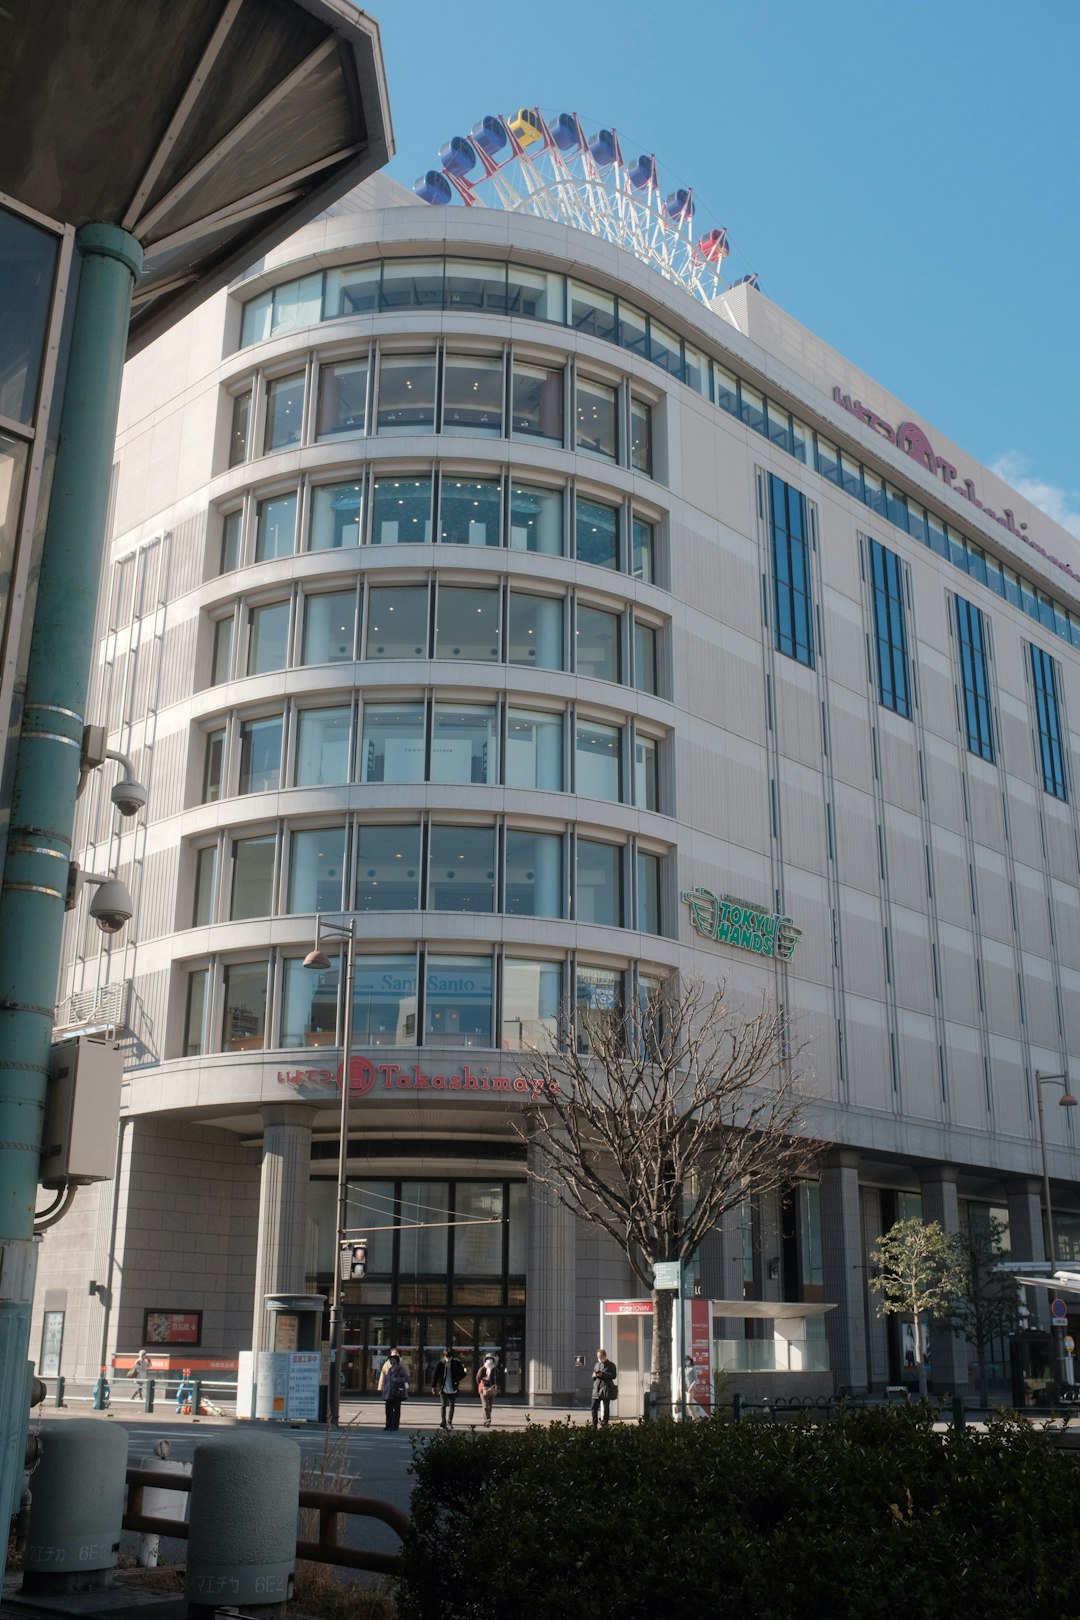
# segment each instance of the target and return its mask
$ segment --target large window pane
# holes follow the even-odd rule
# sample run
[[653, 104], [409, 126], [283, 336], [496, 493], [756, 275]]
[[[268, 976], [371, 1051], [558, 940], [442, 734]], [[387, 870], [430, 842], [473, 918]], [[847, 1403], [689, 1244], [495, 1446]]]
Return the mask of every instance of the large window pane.
[[569, 284], [570, 314], [570, 325], [580, 331], [610, 342], [617, 341], [617, 329], [614, 296], [571, 280]]
[[506, 833], [505, 876], [505, 913], [512, 915], [558, 918], [564, 916], [563, 840], [560, 834], [508, 829]]
[[479, 957], [428, 955], [425, 982], [425, 1041], [430, 1044], [458, 1047], [490, 1047], [492, 1043], [492, 963], [489, 957]]
[[358, 544], [361, 536], [363, 484], [359, 483], [318, 486], [313, 490], [309, 549], [313, 551], [342, 548]]
[[351, 712], [348, 707], [301, 709], [297, 716], [295, 786], [317, 786], [346, 783], [349, 779], [349, 753]]
[[288, 895], [287, 909], [289, 913], [314, 913], [339, 910], [342, 904], [343, 871], [345, 854], [345, 831], [343, 827], [295, 831], [290, 840]]
[[577, 607], [577, 623], [575, 664], [578, 673], [613, 682], [619, 680], [619, 617], [615, 614], [579, 603]]
[[187, 1002], [182, 1056], [189, 1057], [201, 1055], [205, 1049], [205, 1028], [208, 994], [208, 969], [202, 969], [191, 973], [188, 977]]
[[375, 264], [339, 268], [327, 271], [324, 298], [324, 319], [330, 319], [341, 316], [377, 310], [380, 273], [380, 264]]
[[206, 737], [203, 780], [202, 803], [216, 802], [222, 796], [224, 769], [226, 734], [225, 728], [218, 728], [209, 732]]
[[356, 607], [355, 590], [343, 592], [323, 593], [306, 597], [304, 603], [302, 664], [348, 662], [354, 658]]
[[806, 501], [802, 493], [770, 473], [769, 478], [769, 510], [773, 573], [774, 641], [778, 651], [812, 668], [814, 664], [814, 646], [809, 547]]
[[618, 448], [617, 425], [617, 389], [579, 375], [576, 392], [576, 448], [615, 460]]
[[496, 785], [498, 781], [497, 710], [494, 706], [454, 706], [436, 703], [433, 717], [430, 780], [434, 782], [474, 783]]
[[456, 1184], [455, 1212], [461, 1224], [455, 1230], [455, 1276], [472, 1279], [487, 1278], [500, 1286], [502, 1279], [504, 1192], [502, 1182], [460, 1182]]
[[414, 355], [384, 355], [380, 361], [379, 376], [378, 431], [383, 434], [407, 434], [433, 431], [435, 419], [436, 360], [434, 352]]
[[575, 790], [578, 794], [618, 802], [620, 795], [620, 757], [621, 733], [619, 727], [579, 719], [576, 728], [575, 751]]
[[577, 967], [575, 992], [578, 1051], [586, 1054], [591, 1050], [600, 1032], [622, 1014], [622, 974], [615, 970], [579, 962]]
[[290, 603], [286, 601], [251, 609], [249, 615], [249, 628], [247, 674], [252, 675], [283, 669], [288, 663]]
[[274, 834], [237, 840], [233, 844], [233, 872], [230, 911], [231, 920], [269, 916], [273, 909], [273, 884], [276, 836]]
[[640, 690], [655, 694], [658, 690], [657, 679], [657, 633], [655, 628], [635, 620], [634, 627], [634, 684]]
[[259, 501], [257, 511], [256, 561], [260, 562], [291, 555], [295, 545], [297, 494], [293, 492], [287, 495]]
[[363, 434], [366, 426], [366, 409], [369, 361], [365, 358], [325, 364], [320, 368], [317, 426], [317, 438], [323, 439], [341, 435]]
[[353, 1030], [355, 1042], [365, 1045], [415, 1044], [417, 1036], [417, 974], [415, 953], [401, 955], [359, 956], [356, 960]]
[[284, 962], [281, 1019], [279, 1043], [282, 1047], [314, 1047], [335, 1045], [337, 1035], [337, 1014], [339, 999], [338, 965], [335, 961], [330, 969], [322, 971], [306, 968], [301, 958], [291, 958]]
[[232, 668], [234, 620], [231, 616], [226, 619], [219, 620], [214, 623], [211, 678], [211, 685], [221, 684], [231, 678]]
[[631, 466], [636, 470], [648, 475], [652, 474], [652, 406], [638, 398], [632, 398], [630, 410], [630, 431], [631, 439], [630, 454]]
[[431, 478], [409, 479], [376, 478], [373, 490], [373, 520], [371, 538], [373, 544], [431, 543], [432, 535], [431, 517], [432, 483]]
[[562, 490], [514, 484], [511, 490], [509, 544], [511, 548], [551, 555], [564, 555], [564, 538], [563, 515], [564, 503]]
[[302, 436], [305, 380], [302, 372], [290, 376], [272, 380], [267, 385], [266, 413], [264, 451], [269, 452], [299, 444]]
[[274, 790], [280, 786], [280, 775], [283, 723], [281, 714], [261, 719], [244, 721], [240, 728], [240, 765], [239, 792], [243, 794]]
[[503, 964], [503, 983], [502, 1049], [513, 1051], [552, 1051], [556, 1049], [562, 997], [562, 966], [558, 963], [507, 958]]
[[654, 854], [638, 850], [637, 859], [637, 912], [636, 925], [639, 931], [654, 935], [661, 935], [660, 894], [660, 857]]
[[455, 479], [448, 475], [443, 477], [440, 494], [440, 516], [439, 539], [444, 543], [484, 546], [499, 546], [501, 542], [501, 523], [502, 489], [497, 481]]
[[502, 431], [503, 389], [503, 361], [501, 357], [481, 356], [448, 353], [445, 360], [443, 391], [443, 431], [475, 436], [499, 436]]
[[264, 339], [270, 335], [273, 300], [273, 290], [268, 290], [247, 301], [243, 306], [241, 340], [242, 347]]
[[619, 565], [618, 544], [619, 514], [618, 509], [578, 496], [576, 504], [575, 538], [577, 559], [582, 562], [610, 569], [617, 569]]
[[650, 324], [650, 345], [649, 356], [652, 362], [660, 367], [677, 379], [681, 379], [683, 374], [681, 348], [681, 341], [673, 332], [663, 327], [653, 318]]
[[619, 312], [620, 316], [620, 342], [622, 346], [635, 353], [647, 358], [648, 344], [647, 319], [643, 312], [637, 310], [620, 298]]
[[550, 791], [563, 791], [563, 715], [546, 712], [512, 708], [508, 712], [507, 725], [506, 786], [511, 787], [535, 788]]
[[260, 961], [228, 965], [224, 973], [224, 1010], [222, 1028], [222, 1051], [236, 1051], [262, 1049], [265, 1043], [266, 1028], [268, 961], [264, 959]]
[[565, 318], [565, 279], [559, 274], [528, 269], [512, 264], [508, 268], [507, 307], [509, 313], [562, 324]]
[[400, 704], [366, 704], [364, 710], [364, 725], [362, 751], [362, 780], [366, 782], [423, 782], [425, 778], [425, 738], [424, 707], [422, 703]]
[[388, 261], [384, 264], [381, 294], [381, 308], [386, 309], [417, 308], [440, 308], [443, 301], [444, 266], [441, 259], [426, 261]]
[[[445, 1288], [450, 1230], [449, 1225], [449, 1183], [428, 1181], [403, 1181], [401, 1185], [399, 1259], [399, 1273], [403, 1285], [407, 1277], [419, 1285], [425, 1278]], [[419, 1385], [421, 1374], [414, 1374]]]
[[229, 466], [232, 467], [245, 462], [249, 454], [252, 399], [252, 392], [250, 388], [234, 398], [229, 448]]
[[221, 574], [233, 571], [240, 566], [243, 519], [243, 509], [235, 509], [224, 516], [222, 531]]
[[216, 915], [216, 891], [218, 856], [218, 846], [214, 844], [199, 849], [196, 854], [192, 926], [205, 926], [214, 922]]
[[430, 849], [428, 907], [434, 910], [473, 913], [491, 913], [495, 907], [495, 831], [493, 827], [460, 827], [435, 824], [430, 828]]
[[621, 927], [623, 923], [622, 888], [622, 847], [579, 838], [577, 847], [576, 918], [579, 922]]
[[29, 426], [34, 418], [60, 238], [32, 222], [5, 209], [0, 209], [0, 264], [3, 268], [4, 311], [0, 329], [0, 415]]
[[653, 738], [637, 735], [634, 741], [634, 803], [639, 808], [655, 811], [659, 809], [658, 764], [658, 742]]
[[274, 335], [306, 325], [315, 324], [321, 320], [322, 310], [322, 271], [316, 271], [274, 289], [271, 334]]
[[359, 829], [356, 884], [354, 909], [362, 912], [401, 910], [415, 911], [419, 905], [421, 830], [419, 825], [380, 825], [362, 824]]
[[365, 654], [368, 659], [427, 658], [428, 628], [428, 590], [426, 585], [375, 587], [369, 588], [367, 595], [367, 629]]
[[654, 545], [654, 526], [642, 519], [635, 516], [632, 521], [632, 570], [635, 577], [647, 582], [653, 582], [655, 578]]
[[510, 589], [509, 593], [507, 658], [510, 663], [539, 668], [560, 669], [564, 668], [564, 650], [563, 631], [564, 603], [562, 598], [550, 598]]
[[537, 438], [556, 446], [564, 443], [564, 373], [561, 368], [552, 368], [515, 362], [513, 367], [512, 384], [512, 432], [516, 435]]
[[450, 309], [460, 308], [495, 313], [506, 313], [506, 269], [503, 265], [466, 260], [448, 260], [445, 267], [445, 308]]
[[462, 661], [499, 661], [499, 593], [497, 589], [439, 586], [437, 599], [435, 657], [443, 659]]

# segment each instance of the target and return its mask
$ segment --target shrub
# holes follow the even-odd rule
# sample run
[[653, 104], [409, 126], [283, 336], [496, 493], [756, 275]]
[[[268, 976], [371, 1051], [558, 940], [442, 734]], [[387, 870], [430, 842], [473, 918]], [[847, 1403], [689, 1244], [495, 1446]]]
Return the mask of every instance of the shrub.
[[691, 1620], [731, 1616], [786, 1620], [794, 1613], [872, 1620], [889, 1611], [927, 1620], [971, 1613], [983, 1620], [1009, 1620], [1037, 1609], [1073, 1613], [1074, 1561], [1080, 1548], [1074, 1465], [1044, 1435], [1015, 1420], [996, 1420], [987, 1432], [934, 1433], [932, 1412], [926, 1409], [852, 1411], [829, 1425], [709, 1422], [590, 1428], [558, 1423], [511, 1433], [440, 1435], [416, 1449], [412, 1536], [407, 1546], [400, 1602], [405, 1620], [625, 1620], [679, 1613]]

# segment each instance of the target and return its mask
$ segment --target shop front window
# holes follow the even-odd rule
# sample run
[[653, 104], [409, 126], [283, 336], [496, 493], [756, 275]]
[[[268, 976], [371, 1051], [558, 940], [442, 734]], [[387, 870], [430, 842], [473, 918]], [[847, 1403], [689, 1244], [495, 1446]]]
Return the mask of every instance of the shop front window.
[[425, 1041], [431, 1045], [471, 1048], [491, 1047], [492, 1041], [492, 961], [490, 957], [457, 956], [428, 954], [425, 981]]

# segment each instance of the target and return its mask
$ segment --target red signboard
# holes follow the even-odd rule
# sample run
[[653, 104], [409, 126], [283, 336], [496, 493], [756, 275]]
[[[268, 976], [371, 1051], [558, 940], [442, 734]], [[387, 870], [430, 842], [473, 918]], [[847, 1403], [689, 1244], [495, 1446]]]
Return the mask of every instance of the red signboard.
[[624, 1301], [604, 1301], [603, 1308], [605, 1315], [653, 1315], [653, 1301], [629, 1300]]

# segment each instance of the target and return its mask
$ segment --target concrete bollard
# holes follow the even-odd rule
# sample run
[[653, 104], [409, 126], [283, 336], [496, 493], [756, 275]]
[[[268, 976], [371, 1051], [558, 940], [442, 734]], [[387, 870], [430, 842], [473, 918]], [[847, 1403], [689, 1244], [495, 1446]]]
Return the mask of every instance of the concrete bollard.
[[223, 1607], [242, 1607], [246, 1614], [270, 1617], [284, 1615], [294, 1572], [301, 1462], [300, 1447], [282, 1437], [244, 1432], [197, 1443], [194, 1449], [186, 1585], [188, 1613], [195, 1620]]
[[94, 1590], [109, 1585], [119, 1552], [127, 1466], [127, 1432], [88, 1418], [50, 1425], [43, 1443], [42, 1458], [33, 1476], [29, 1538], [23, 1559], [23, 1593], [38, 1594]]

